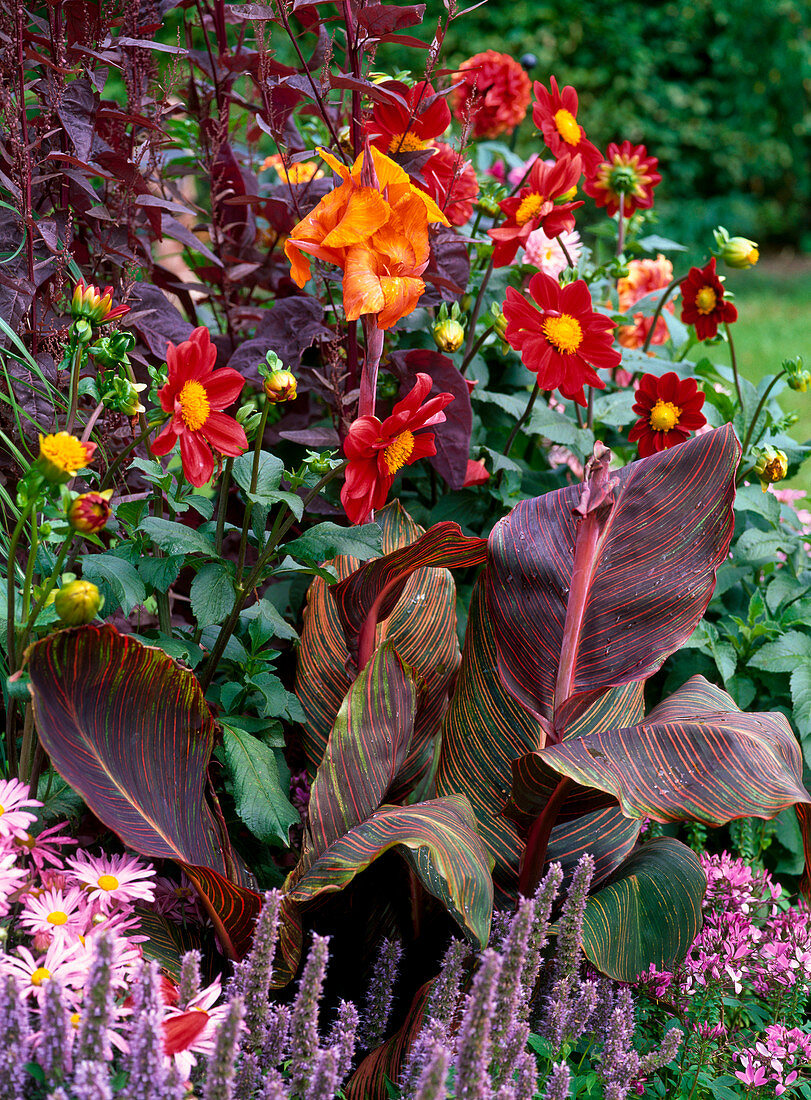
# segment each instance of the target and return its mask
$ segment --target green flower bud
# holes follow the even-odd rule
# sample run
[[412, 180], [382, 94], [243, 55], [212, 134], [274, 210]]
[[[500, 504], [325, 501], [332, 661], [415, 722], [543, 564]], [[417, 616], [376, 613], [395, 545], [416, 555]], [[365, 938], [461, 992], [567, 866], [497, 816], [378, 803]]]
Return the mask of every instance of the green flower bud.
[[759, 252], [756, 242], [740, 236], [730, 237], [727, 230], [722, 226], [714, 231], [714, 236], [719, 249], [719, 256], [729, 267], [743, 269], [753, 266], [758, 262]]
[[753, 469], [760, 481], [763, 492], [767, 491], [769, 485], [784, 479], [787, 475], [788, 467], [788, 457], [783, 451], [768, 445], [756, 451], [757, 458]]
[[86, 319], [77, 319], [70, 325], [70, 335], [72, 340], [78, 344], [89, 344], [93, 337], [93, 327]]
[[77, 626], [91, 622], [96, 616], [103, 604], [103, 600], [96, 585], [84, 580], [75, 580], [58, 589], [54, 601], [54, 606], [62, 622], [69, 626]]

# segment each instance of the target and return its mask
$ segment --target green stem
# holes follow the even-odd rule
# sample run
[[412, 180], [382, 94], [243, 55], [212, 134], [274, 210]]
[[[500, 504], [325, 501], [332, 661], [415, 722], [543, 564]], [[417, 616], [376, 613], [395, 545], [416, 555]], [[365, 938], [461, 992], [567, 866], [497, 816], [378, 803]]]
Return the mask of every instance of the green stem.
[[[262, 445], [266, 424], [270, 407], [270, 403], [266, 397], [255, 441], [250, 486], [250, 495], [255, 494], [257, 487]], [[249, 498], [246, 502], [243, 524], [240, 541], [236, 571], [236, 579], [238, 586], [241, 582], [245, 564], [253, 503]]]
[[524, 411], [512, 430], [505, 446], [504, 453], [505, 457], [509, 457], [512, 447], [519, 432], [530, 416], [536, 400], [540, 392], [540, 387], [536, 381]]
[[11, 537], [8, 553], [7, 578], [7, 651], [9, 676], [17, 670], [16, 660], [15, 607], [16, 600], [15, 577], [16, 553], [20, 538], [26, 522], [37, 501], [32, 499], [22, 510]]
[[37, 619], [47, 602], [49, 596], [61, 572], [63, 564], [69, 548], [76, 534], [72, 531], [66, 538], [60, 547], [54, 567], [43, 588], [39, 598], [31, 611], [24, 628], [20, 649], [24, 650]]
[[31, 516], [31, 542], [27, 562], [22, 596], [23, 600], [21, 615], [21, 621], [25, 621], [29, 615], [30, 605], [31, 588], [39, 541], [38, 533], [37, 514], [36, 508]]
[[622, 255], [624, 246], [625, 237], [626, 219], [624, 213], [624, 194], [621, 194], [620, 197], [617, 246], [616, 254], [618, 258]]
[[479, 350], [486, 339], [494, 331], [495, 325], [490, 325], [481, 335], [468, 353], [466, 354], [460, 367], [460, 373], [464, 375], [472, 359]]
[[730, 352], [730, 357], [734, 380], [739, 406], [743, 412], [743, 401], [736, 355], [732, 336], [729, 324], [725, 322], [725, 329], [728, 340]]
[[[171, 619], [168, 588], [166, 592], [156, 591], [155, 593], [160, 631], [171, 638]], [[155, 514], [157, 518], [163, 518], [163, 491], [157, 484], [154, 488]], [[164, 557], [163, 551], [156, 546], [154, 550], [155, 557]]]
[[115, 474], [129, 455], [140, 443], [144, 442], [152, 431], [161, 426], [160, 424], [154, 424], [149, 426], [137, 436], [120, 452], [109, 466], [100, 483], [99, 487], [100, 491], [109, 487]]
[[75, 347], [72, 358], [69, 388], [69, 408], [65, 431], [72, 433], [78, 407], [79, 376], [85, 357], [84, 347], [80, 344]]
[[665, 289], [654, 311], [651, 321], [651, 325], [642, 347], [642, 353], [645, 354], [649, 349], [656, 327], [659, 318], [667, 301], [674, 290], [678, 287], [684, 277], [681, 276], [672, 280]]
[[588, 396], [587, 413], [586, 426], [590, 431], [593, 427], [593, 412], [594, 390], [594, 386], [588, 386]]
[[774, 387], [779, 380], [786, 372], [784, 369], [780, 373], [774, 376], [762, 395], [749, 424], [742, 446], [742, 456], [746, 454], [759, 418], [768, 397]]
[[217, 555], [221, 555], [224, 536], [224, 527], [227, 508], [228, 493], [230, 488], [233, 462], [233, 457], [225, 460], [222, 477], [220, 481], [215, 537], [215, 547]]
[[[199, 682], [204, 693], [208, 690], [228, 641], [236, 628], [241, 611], [248, 596], [255, 586], [284, 536], [297, 519], [285, 504], [274, 522], [268, 541], [248, 577], [238, 590], [233, 608], [221, 629]], [[345, 470], [347, 463], [345, 462], [324, 475], [303, 499], [304, 510], [328, 483]], [[281, 518], [285, 510], [289, 512], [287, 519], [282, 523]]]
[[465, 358], [469, 355], [475, 339], [475, 327], [480, 311], [484, 295], [491, 276], [494, 269], [492, 255], [485, 270], [477, 297], [474, 304], [469, 323], [468, 333], [468, 337], [465, 350]]

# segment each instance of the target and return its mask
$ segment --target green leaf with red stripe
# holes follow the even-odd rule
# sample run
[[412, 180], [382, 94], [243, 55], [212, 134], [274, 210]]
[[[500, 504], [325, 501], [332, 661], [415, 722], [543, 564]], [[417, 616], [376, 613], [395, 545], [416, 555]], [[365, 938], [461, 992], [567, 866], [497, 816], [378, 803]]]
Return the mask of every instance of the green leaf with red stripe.
[[43, 746], [57, 771], [80, 794], [94, 814], [127, 845], [146, 857], [175, 859], [186, 870], [212, 914], [222, 905], [216, 918], [226, 949], [238, 952], [247, 940], [258, 897], [248, 887], [249, 877], [236, 858], [205, 797], [207, 770], [214, 741], [214, 722], [195, 677], [157, 648], [147, 647], [107, 625], [62, 630], [29, 647], [27, 656], [36, 725]]
[[611, 874], [632, 851], [637, 841], [641, 827], [641, 821], [628, 819], [616, 804], [597, 811], [580, 816], [570, 821], [561, 822], [552, 831], [546, 854], [546, 864], [559, 861], [564, 873], [564, 881], [568, 880], [583, 854], [588, 853], [594, 858], [595, 864], [592, 886], [599, 884]]
[[[376, 645], [389, 640], [405, 663], [419, 672], [425, 689], [421, 697], [414, 738], [397, 783], [388, 796], [390, 801], [400, 801], [428, 773], [433, 757], [434, 740], [446, 708], [449, 690], [459, 665], [460, 656], [456, 630], [456, 589], [451, 573], [442, 568], [422, 568], [411, 574], [391, 615], [376, 627]], [[314, 775], [343, 700], [354, 678], [347, 670], [350, 657], [338, 608], [324, 579], [316, 578], [310, 587], [298, 655], [296, 691], [306, 716], [303, 726], [303, 744], [310, 776]], [[417, 540], [423, 532], [395, 500], [377, 513], [377, 523], [382, 527], [382, 550], [386, 555]], [[362, 563], [356, 558], [338, 557], [331, 563], [339, 579], [348, 579]]]
[[377, 649], [371, 661], [356, 679], [343, 701], [311, 789], [307, 829], [302, 857], [294, 877], [298, 877], [332, 844], [356, 825], [366, 820], [381, 804], [405, 761], [412, 740], [417, 703], [417, 691], [414, 672], [404, 664], [389, 642]]
[[[540, 719], [553, 721], [558, 731], [596, 696], [609, 688], [647, 678], [687, 639], [706, 609], [715, 584], [715, 571], [726, 557], [733, 529], [734, 482], [740, 449], [730, 425], [609, 474], [605, 466], [599, 494], [577, 485], [520, 503], [493, 530], [489, 539], [488, 604], [497, 643], [499, 675], [510, 694]], [[579, 527], [581, 552], [577, 574], [573, 570]], [[567, 667], [563, 695], [558, 666]]]
[[583, 950], [587, 957], [601, 972], [618, 981], [630, 982], [654, 965], [659, 970], [672, 970], [684, 957], [703, 924], [701, 906], [706, 887], [706, 879], [698, 858], [691, 849], [671, 838], [657, 838], [646, 843], [632, 854], [586, 903], [583, 927]]
[[394, 850], [404, 859], [427, 892], [439, 900], [469, 940], [481, 949], [488, 941], [493, 904], [493, 888], [487, 852], [476, 830], [475, 818], [465, 797], [452, 796], [403, 807], [386, 804], [323, 852], [289, 892], [288, 897], [296, 905], [307, 906], [328, 894], [340, 891], [384, 853]]

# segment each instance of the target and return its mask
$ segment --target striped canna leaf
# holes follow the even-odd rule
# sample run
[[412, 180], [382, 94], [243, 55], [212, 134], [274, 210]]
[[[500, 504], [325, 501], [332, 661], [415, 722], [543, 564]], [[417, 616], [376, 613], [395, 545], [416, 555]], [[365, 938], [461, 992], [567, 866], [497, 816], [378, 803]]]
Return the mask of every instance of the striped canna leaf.
[[714, 589], [716, 569], [726, 557], [733, 529], [734, 478], [741, 450], [730, 425], [649, 458], [636, 461], [615, 473], [608, 472], [607, 458], [595, 458], [587, 486], [573, 486], [518, 504], [490, 535], [487, 599], [497, 645], [499, 674], [508, 692], [533, 714], [553, 724], [556, 738], [593, 699], [612, 687], [648, 678], [689, 637], [705, 610]]
[[603, 974], [622, 982], [631, 982], [653, 965], [658, 970], [671, 970], [681, 961], [700, 930], [702, 922], [701, 906], [706, 887], [706, 879], [698, 858], [691, 849], [672, 838], [659, 838], [649, 841], [630, 855], [605, 884], [587, 900], [583, 924], [583, 950], [587, 957]]
[[250, 878], [233, 852], [206, 799], [207, 770], [214, 742], [214, 723], [196, 678], [159, 649], [145, 646], [108, 625], [88, 626], [55, 632], [26, 650], [37, 730], [43, 746], [59, 774], [80, 794], [94, 814], [127, 845], [147, 858], [176, 860], [196, 885], [229, 953], [236, 957], [248, 943], [260, 898], [249, 888]]
[[564, 873], [564, 884], [568, 881], [583, 854], [588, 853], [593, 857], [595, 866], [592, 882], [592, 889], [613, 873], [634, 848], [641, 830], [641, 821], [627, 818], [616, 803], [601, 810], [579, 816], [569, 821], [561, 822], [552, 830], [542, 875], [549, 863], [560, 862]]

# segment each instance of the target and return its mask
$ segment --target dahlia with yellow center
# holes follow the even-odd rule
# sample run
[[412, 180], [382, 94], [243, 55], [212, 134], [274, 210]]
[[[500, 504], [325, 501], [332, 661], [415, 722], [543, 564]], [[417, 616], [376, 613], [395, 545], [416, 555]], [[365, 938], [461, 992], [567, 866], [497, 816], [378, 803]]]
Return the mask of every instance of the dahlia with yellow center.
[[178, 400], [180, 407], [180, 413], [185, 424], [190, 431], [197, 431], [205, 424], [210, 414], [211, 408], [205, 389], [201, 383], [190, 379], [183, 386], [179, 395]]
[[541, 194], [532, 193], [523, 198], [515, 214], [515, 220], [518, 226], [522, 226], [537, 215], [544, 203], [544, 198]]
[[660, 399], [655, 404], [650, 413], [649, 422], [652, 429], [658, 431], [669, 431], [678, 425], [682, 410], [671, 402], [666, 402]]
[[649, 155], [644, 145], [635, 146], [627, 140], [618, 145], [614, 143], [609, 144], [605, 157], [587, 179], [584, 188], [587, 194], [594, 198], [597, 206], [606, 208], [607, 215], [614, 216], [619, 210], [624, 217], [630, 217], [636, 210], [652, 208], [654, 200], [653, 190], [663, 179], [657, 170], [658, 159]]
[[705, 426], [706, 420], [701, 410], [706, 398], [694, 379], [680, 379], [675, 372], [668, 372], [660, 377], [650, 374], [643, 375], [637, 388], [633, 411], [640, 416], [629, 432], [629, 442], [637, 442], [640, 457], [645, 458], [673, 447], [687, 440], [691, 432]]
[[549, 316], [543, 322], [541, 328], [547, 339], [560, 353], [570, 355], [575, 353], [581, 345], [583, 340], [583, 332], [579, 321], [571, 315], [564, 314], [560, 316]]
[[427, 148], [446, 131], [451, 121], [451, 113], [445, 96], [437, 94], [435, 89], [428, 81], [419, 81], [410, 87], [403, 82], [385, 79], [378, 86], [379, 91], [373, 103], [371, 116], [365, 127], [365, 132], [375, 147], [381, 152], [393, 155]]
[[575, 146], [579, 143], [581, 134], [581, 127], [569, 110], [562, 108], [554, 113], [554, 121], [558, 132], [562, 138], [568, 145]]
[[539, 158], [532, 163], [525, 186], [519, 193], [499, 202], [499, 207], [507, 219], [501, 224], [487, 231], [494, 243], [493, 264], [496, 268], [512, 264], [520, 246], [526, 247], [527, 240], [534, 231], [541, 229], [550, 239], [573, 230], [575, 222], [574, 210], [583, 205], [582, 201], [572, 202], [568, 198], [576, 188], [582, 174], [583, 162], [579, 154], [570, 156], [567, 148], [554, 164], [546, 164]]
[[389, 152], [393, 154], [404, 152], [420, 151], [428, 148], [431, 143], [429, 140], [423, 140], [411, 131], [401, 134], [396, 134], [391, 137], [389, 144]]
[[541, 132], [544, 141], [554, 156], [559, 157], [565, 154], [580, 154], [586, 173], [591, 174], [602, 160], [602, 153], [587, 139], [584, 128], [577, 122], [578, 98], [576, 90], [570, 85], [559, 88], [555, 77], [551, 75], [548, 90], [540, 81], [534, 84], [535, 102], [532, 115], [534, 123]]
[[45, 436], [40, 435], [40, 452], [35, 466], [46, 480], [53, 484], [63, 484], [77, 475], [79, 471], [89, 465], [97, 446], [91, 443], [82, 441], [65, 431]]
[[386, 466], [390, 475], [394, 476], [401, 468], [407, 464], [415, 446], [415, 439], [412, 431], [406, 430], [396, 437], [394, 441], [387, 446], [383, 453]]
[[698, 292], [695, 299], [697, 308], [700, 313], [705, 316], [712, 313], [716, 306], [717, 300], [717, 295], [711, 286], [704, 286]]
[[701, 341], [714, 338], [718, 332], [719, 325], [733, 323], [737, 318], [737, 310], [734, 304], [726, 299], [722, 280], [716, 273], [716, 257], [712, 256], [704, 268], [692, 267], [685, 278], [679, 283], [682, 296], [682, 307], [681, 320], [686, 324], [694, 324], [697, 338]]

